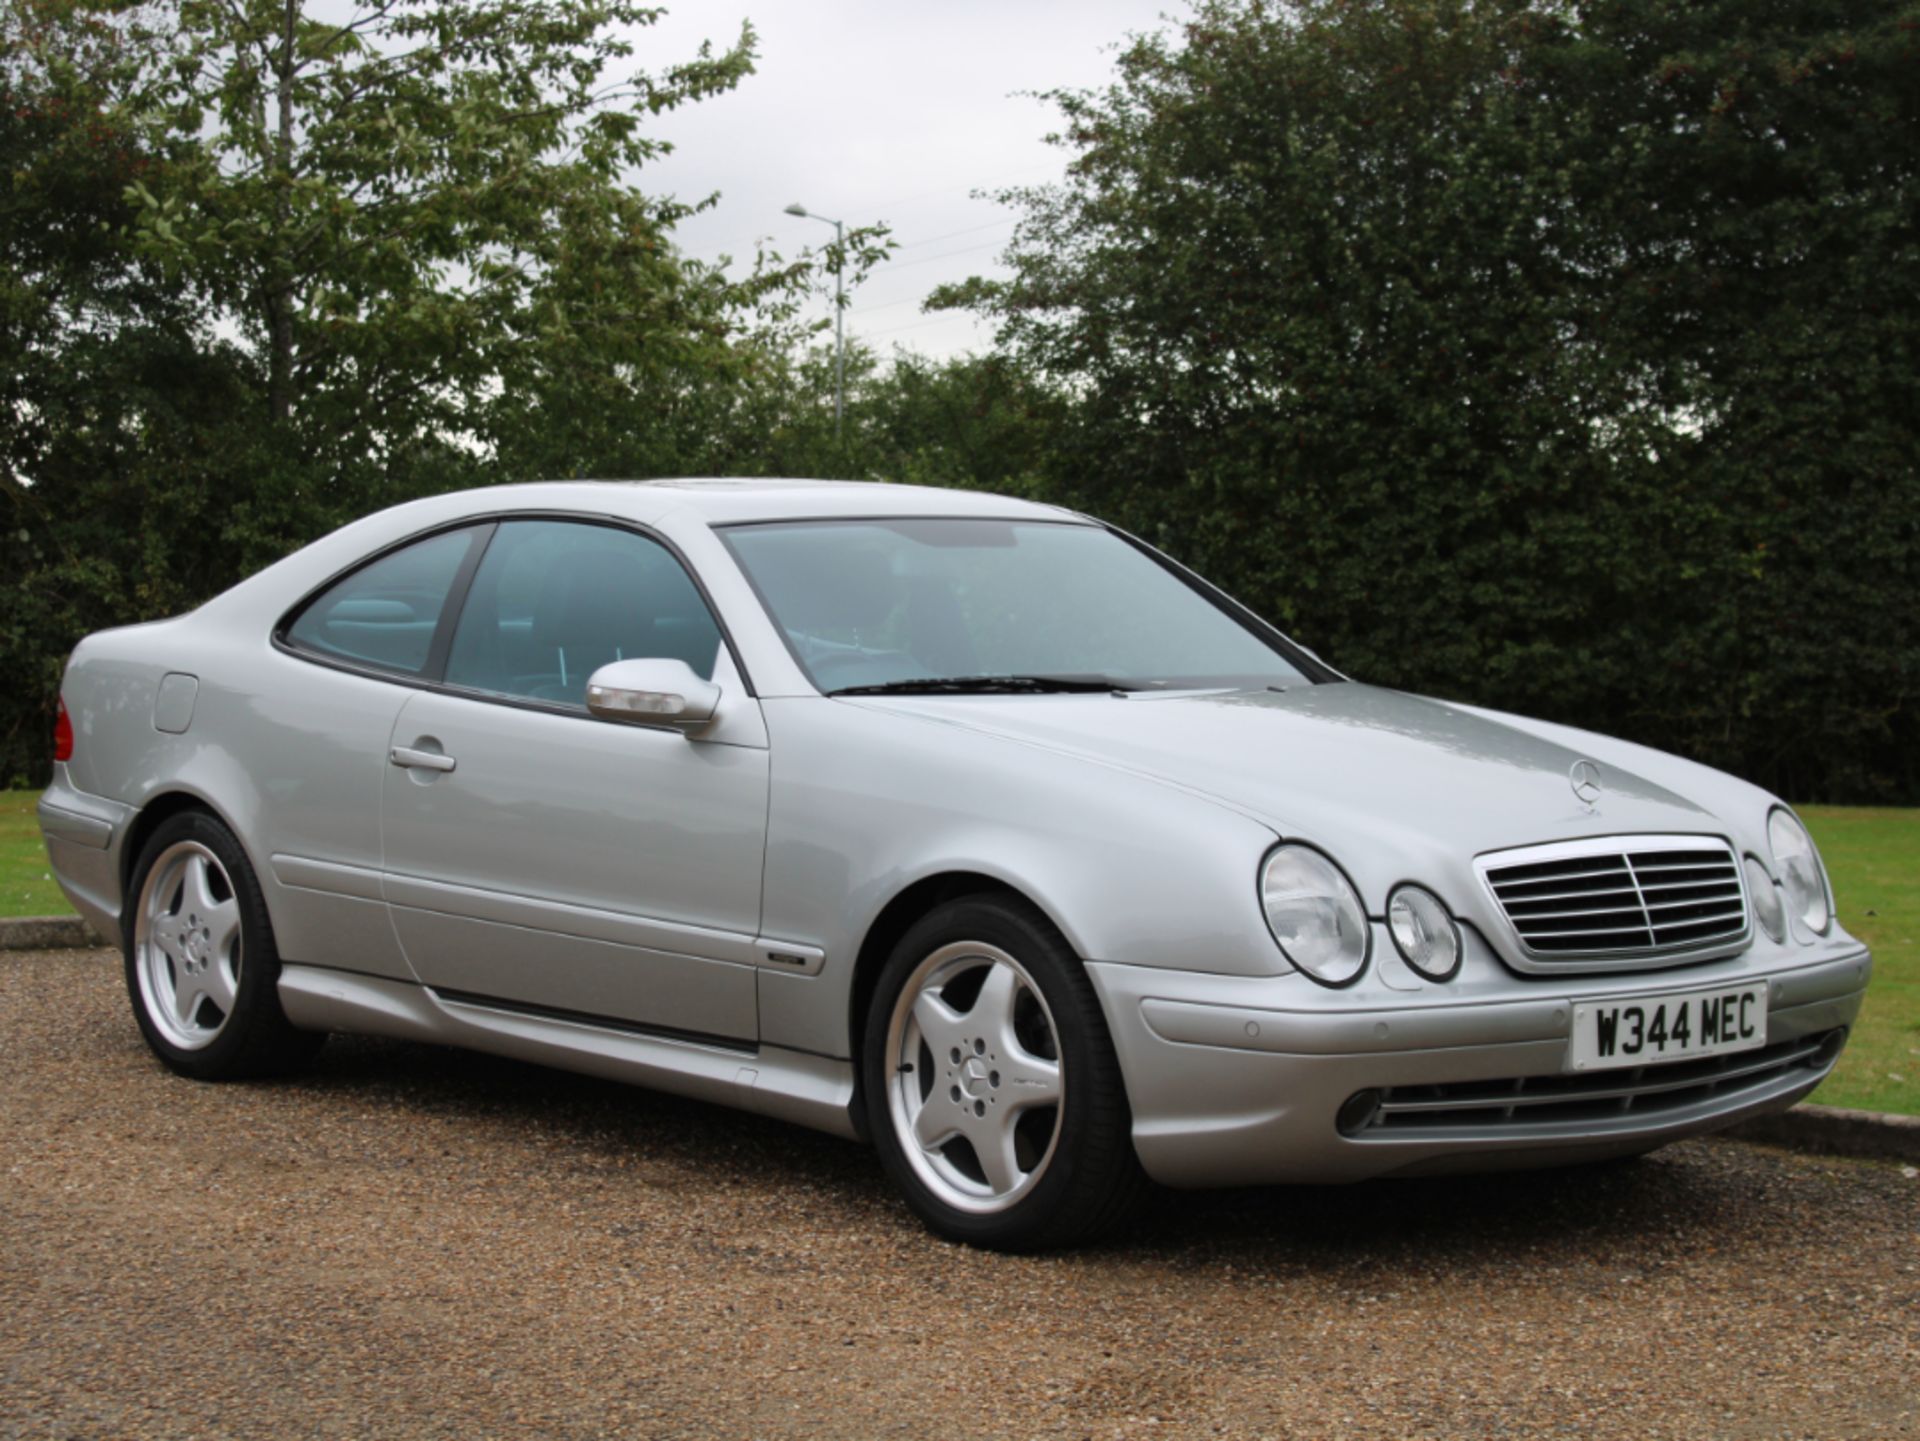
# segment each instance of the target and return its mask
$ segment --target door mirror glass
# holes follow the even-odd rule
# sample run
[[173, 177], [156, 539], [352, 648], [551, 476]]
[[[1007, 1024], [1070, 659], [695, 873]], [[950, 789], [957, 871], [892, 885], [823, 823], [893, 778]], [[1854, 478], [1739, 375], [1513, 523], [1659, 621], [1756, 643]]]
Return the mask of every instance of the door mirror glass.
[[586, 702], [589, 712], [597, 718], [632, 724], [669, 727], [690, 731], [700, 729], [714, 719], [721, 696], [720, 687], [702, 678], [682, 659], [651, 658], [615, 661], [594, 671], [586, 683]]

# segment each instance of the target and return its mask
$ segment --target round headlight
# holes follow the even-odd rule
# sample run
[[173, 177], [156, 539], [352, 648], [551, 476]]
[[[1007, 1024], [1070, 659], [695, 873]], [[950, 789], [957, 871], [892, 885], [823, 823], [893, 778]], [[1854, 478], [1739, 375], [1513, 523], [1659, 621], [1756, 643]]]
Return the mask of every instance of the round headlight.
[[1748, 892], [1752, 900], [1756, 917], [1765, 934], [1777, 944], [1786, 940], [1786, 926], [1785, 913], [1779, 891], [1770, 875], [1758, 859], [1750, 855], [1743, 860]]
[[1775, 808], [1768, 820], [1768, 838], [1775, 865], [1781, 876], [1790, 913], [1817, 934], [1825, 934], [1830, 926], [1831, 913], [1825, 881], [1818, 855], [1804, 826], [1788, 811]]
[[1286, 957], [1310, 977], [1328, 986], [1344, 986], [1358, 978], [1367, 960], [1369, 937], [1365, 910], [1356, 891], [1333, 862], [1312, 848], [1292, 844], [1278, 847], [1265, 859], [1260, 876], [1262, 903], [1268, 925]]
[[1388, 928], [1398, 952], [1412, 969], [1427, 979], [1438, 982], [1451, 979], [1461, 964], [1462, 946], [1460, 933], [1445, 905], [1431, 893], [1416, 885], [1401, 885], [1390, 894], [1387, 912]]

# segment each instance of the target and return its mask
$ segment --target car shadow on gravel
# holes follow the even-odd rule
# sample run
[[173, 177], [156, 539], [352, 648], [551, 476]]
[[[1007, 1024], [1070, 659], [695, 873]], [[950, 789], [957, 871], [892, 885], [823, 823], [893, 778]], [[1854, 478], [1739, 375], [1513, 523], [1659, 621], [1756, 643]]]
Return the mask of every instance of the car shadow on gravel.
[[1365, 1252], [1387, 1247], [1417, 1247], [1426, 1257], [1457, 1259], [1484, 1252], [1494, 1236], [1516, 1250], [1580, 1240], [1631, 1243], [1657, 1229], [1664, 1232], [1695, 1225], [1718, 1232], [1726, 1200], [1722, 1185], [1699, 1167], [1659, 1155], [1639, 1159], [1495, 1174], [1375, 1180], [1340, 1186], [1280, 1186], [1195, 1193], [1164, 1193], [1134, 1232], [1134, 1243], [1182, 1250], [1197, 1259], [1278, 1241], [1326, 1252]]
[[[1270, 1187], [1194, 1193], [1158, 1192], [1126, 1236], [1080, 1254], [1087, 1262], [1149, 1258], [1176, 1268], [1326, 1266], [1420, 1262], [1458, 1267], [1480, 1259], [1504, 1261], [1563, 1247], [1629, 1254], [1659, 1236], [1736, 1252], [1764, 1245], [1769, 1233], [1806, 1226], [1802, 1181], [1787, 1159], [1709, 1140], [1686, 1143], [1638, 1160], [1497, 1174], [1374, 1181], [1339, 1187]], [[473, 1052], [383, 1039], [336, 1037], [298, 1087], [478, 1127], [476, 1140], [543, 1138], [543, 1166], [586, 1175], [644, 1158], [651, 1185], [750, 1187], [772, 1198], [803, 1187], [829, 1207], [844, 1200], [849, 1223], [897, 1225], [919, 1236], [920, 1226], [896, 1198], [870, 1148], [763, 1117], [658, 1092]]]
[[462, 1049], [389, 1039], [335, 1035], [315, 1063], [291, 1081], [305, 1092], [338, 1091], [362, 1102], [401, 1106], [422, 1115], [462, 1118], [516, 1140], [541, 1132], [582, 1171], [637, 1156], [691, 1168], [726, 1163], [760, 1162], [764, 1184], [862, 1182], [884, 1193], [885, 1183], [867, 1147], [784, 1122], [659, 1091]]

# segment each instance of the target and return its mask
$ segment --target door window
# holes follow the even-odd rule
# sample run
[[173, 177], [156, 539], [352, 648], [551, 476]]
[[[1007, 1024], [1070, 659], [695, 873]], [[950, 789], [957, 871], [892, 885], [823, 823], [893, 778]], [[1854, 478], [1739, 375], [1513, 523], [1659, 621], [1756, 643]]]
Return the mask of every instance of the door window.
[[341, 579], [305, 605], [284, 635], [289, 644], [315, 654], [409, 675], [422, 675], [430, 662], [433, 640], [448, 596], [478, 534], [474, 527], [440, 534], [397, 549]]
[[720, 631], [697, 588], [673, 554], [658, 542], [626, 529], [580, 522], [528, 520], [501, 523], [478, 569], [456, 627], [445, 675], [447, 685], [583, 708], [587, 678], [599, 667], [619, 659], [678, 658], [702, 677], [711, 679], [721, 641]]

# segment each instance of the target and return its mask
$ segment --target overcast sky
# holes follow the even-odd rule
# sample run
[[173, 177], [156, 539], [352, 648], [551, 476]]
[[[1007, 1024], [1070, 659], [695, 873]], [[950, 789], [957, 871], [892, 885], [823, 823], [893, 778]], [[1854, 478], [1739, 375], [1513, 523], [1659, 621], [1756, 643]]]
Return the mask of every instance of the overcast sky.
[[1004, 274], [996, 259], [1012, 228], [1013, 213], [970, 192], [1057, 179], [1067, 153], [1042, 143], [1058, 113], [1023, 92], [1102, 85], [1111, 77], [1115, 45], [1186, 11], [1182, 0], [683, 0], [641, 37], [638, 59], [653, 71], [691, 55], [702, 38], [729, 45], [747, 18], [758, 33], [758, 70], [731, 93], [657, 119], [652, 130], [678, 150], [637, 177], [642, 189], [689, 199], [718, 190], [717, 207], [679, 227], [679, 244], [691, 256], [751, 258], [757, 237], [787, 255], [832, 239], [831, 227], [781, 213], [792, 202], [856, 226], [885, 221], [902, 247], [855, 293], [847, 330], [888, 354], [896, 343], [937, 357], [987, 347], [991, 334], [966, 316], [923, 316], [918, 304], [935, 285], [977, 274]]

